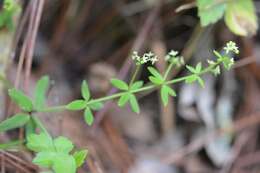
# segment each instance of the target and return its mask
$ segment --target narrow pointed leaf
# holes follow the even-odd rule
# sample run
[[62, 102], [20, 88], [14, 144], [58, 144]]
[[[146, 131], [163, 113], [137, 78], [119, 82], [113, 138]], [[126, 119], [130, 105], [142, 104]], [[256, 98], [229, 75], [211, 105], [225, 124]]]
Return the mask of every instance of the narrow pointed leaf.
[[151, 67], [148, 67], [149, 72], [156, 78], [161, 79], [159, 80], [163, 80], [163, 78], [161, 74], [154, 68], [150, 66]]
[[196, 69], [191, 66], [187, 65], [186, 66], [186, 67], [190, 72], [195, 74], [196, 73], [197, 73]]
[[167, 85], [169, 94], [170, 95], [174, 97], [178, 96], [177, 95], [175, 91], [171, 88], [168, 86]]
[[30, 118], [30, 119], [25, 125], [25, 130], [26, 138], [30, 135], [36, 132], [36, 124], [33, 119], [34, 118]]
[[33, 109], [33, 105], [30, 99], [22, 92], [13, 88], [14, 89], [9, 89], [8, 93], [10, 97], [12, 100], [13, 101], [23, 110], [27, 112], [31, 112]]
[[81, 93], [83, 98], [87, 101], [90, 99], [90, 93], [89, 88], [86, 81], [85, 80], [82, 82], [81, 89]]
[[84, 119], [85, 121], [89, 126], [93, 124], [94, 120], [94, 117], [92, 112], [89, 107], [87, 107], [84, 112]]
[[36, 109], [40, 109], [44, 107], [46, 98], [46, 93], [48, 89], [49, 85], [49, 77], [47, 76], [43, 76], [37, 83], [35, 88], [34, 95], [34, 101], [35, 105], [34, 103]]
[[20, 145], [24, 143], [24, 140], [13, 140], [15, 141], [11, 141], [6, 143], [1, 143], [0, 146], [0, 150], [17, 149], [18, 151], [20, 146], [22, 146]]
[[190, 83], [192, 83], [197, 80], [197, 75], [189, 75], [188, 77], [187, 75], [185, 82], [189, 84]]
[[200, 85], [200, 86], [204, 88], [205, 86], [203, 79], [198, 76], [197, 78], [198, 82]]
[[202, 65], [200, 61], [196, 66], [196, 70], [195, 68], [196, 72], [196, 73], [200, 73], [202, 69]]
[[216, 66], [216, 68], [212, 70], [212, 73], [216, 76], [220, 74], [220, 66]]
[[121, 96], [118, 102], [118, 106], [121, 107], [122, 107], [127, 103], [130, 98], [130, 94], [129, 93], [125, 93], [125, 94]]
[[140, 110], [138, 102], [136, 98], [133, 94], [130, 94], [130, 104], [133, 112], [138, 113], [139, 115], [140, 111]]
[[128, 90], [128, 86], [124, 81], [117, 79], [111, 79], [111, 84], [115, 87], [121, 90]]
[[17, 128], [24, 126], [30, 119], [30, 116], [28, 114], [24, 114], [20, 113], [21, 114], [17, 114], [13, 116], [12, 117], [5, 120], [0, 123], [0, 132], [1, 132]]
[[163, 85], [160, 91], [161, 99], [163, 103], [163, 104], [165, 107], [168, 103], [168, 92], [169, 92], [167, 87], [165, 86], [167, 85]]
[[137, 81], [130, 86], [130, 90], [135, 90], [141, 88], [143, 85], [143, 81]]
[[85, 161], [86, 157], [88, 153], [88, 150], [80, 150], [82, 151], [77, 151], [73, 154], [74, 160], [75, 158], [77, 168], [81, 167]]
[[96, 110], [100, 110], [103, 106], [104, 105], [100, 102], [95, 102], [97, 103], [94, 103], [87, 105], [91, 108], [89, 109]]
[[218, 59], [222, 59], [222, 55], [218, 52], [214, 50], [213, 49], [213, 53], [215, 54], [215, 57], [216, 55]]
[[87, 104], [88, 103], [84, 100], [76, 100], [74, 101], [73, 101], [67, 105], [66, 104], [66, 109], [71, 110], [81, 110], [85, 108]]
[[153, 76], [149, 76], [149, 79], [153, 84], [158, 85], [162, 84], [163, 82], [164, 81], [160, 79]]

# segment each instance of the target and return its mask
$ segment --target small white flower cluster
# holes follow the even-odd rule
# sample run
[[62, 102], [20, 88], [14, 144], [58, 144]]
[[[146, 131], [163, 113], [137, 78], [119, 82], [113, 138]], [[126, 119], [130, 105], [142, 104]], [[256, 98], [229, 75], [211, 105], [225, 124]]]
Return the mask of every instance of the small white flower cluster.
[[157, 61], [158, 61], [158, 57], [151, 52], [147, 53], [145, 53], [141, 58], [136, 51], [134, 51], [132, 57], [132, 58], [136, 63], [138, 65], [144, 64], [150, 62], [153, 64]]
[[177, 56], [178, 55], [178, 51], [171, 50], [165, 57], [165, 60], [168, 61], [173, 58]]
[[239, 54], [239, 52], [238, 47], [237, 47], [235, 42], [231, 41], [229, 41], [224, 48], [224, 49], [226, 52], [227, 55], [229, 52], [234, 52], [235, 54]]
[[165, 56], [165, 60], [170, 62], [174, 64], [179, 67], [185, 64], [184, 59], [182, 56], [178, 56], [179, 52], [177, 51], [172, 50]]

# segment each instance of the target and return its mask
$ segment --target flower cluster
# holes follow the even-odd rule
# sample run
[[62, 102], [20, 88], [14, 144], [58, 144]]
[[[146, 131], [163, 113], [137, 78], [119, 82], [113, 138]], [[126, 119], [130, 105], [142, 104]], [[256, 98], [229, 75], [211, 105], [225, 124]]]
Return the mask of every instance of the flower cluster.
[[235, 54], [239, 54], [239, 52], [238, 47], [237, 47], [235, 42], [231, 41], [229, 41], [224, 48], [224, 49], [227, 55], [229, 52], [234, 52]]
[[152, 52], [146, 53], [141, 57], [141, 55], [140, 57], [136, 51], [134, 51], [132, 57], [132, 58], [136, 63], [136, 65], [139, 65], [144, 64], [150, 62], [153, 64], [157, 61], [158, 61], [158, 57], [153, 54]]
[[185, 64], [184, 59], [182, 56], [178, 56], [179, 52], [177, 51], [172, 50], [165, 56], [165, 60], [170, 62], [178, 67], [179, 67]]

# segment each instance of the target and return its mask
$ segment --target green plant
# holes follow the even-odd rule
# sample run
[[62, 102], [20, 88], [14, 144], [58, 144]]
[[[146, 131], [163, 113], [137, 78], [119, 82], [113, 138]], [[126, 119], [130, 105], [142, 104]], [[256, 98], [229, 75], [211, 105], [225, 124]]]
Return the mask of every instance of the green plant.
[[13, 19], [14, 15], [16, 15], [20, 10], [20, 5], [14, 0], [4, 0], [3, 4], [3, 8], [0, 13], [0, 28], [5, 27], [9, 29], [9, 30], [13, 30], [14, 28]]
[[196, 0], [196, 3], [198, 7], [198, 16], [200, 17], [201, 25], [204, 26], [215, 23], [219, 20], [224, 16], [225, 22], [229, 29], [234, 33], [241, 36], [254, 35], [256, 32], [258, 27], [257, 20], [257, 15], [255, 11], [255, 7], [252, 0]]
[[[26, 137], [25, 141], [16, 142], [11, 142], [10, 145], [2, 145], [6, 147], [23, 143], [25, 143], [28, 149], [37, 153], [33, 161], [33, 162], [41, 167], [48, 168], [57, 173], [72, 173], [76, 172], [76, 168], [82, 165], [87, 154], [86, 150], [77, 151], [72, 154], [71, 153], [74, 147], [71, 141], [64, 137], [60, 137], [53, 139], [49, 134], [42, 123], [37, 117], [37, 113], [42, 112], [54, 112], [67, 110], [74, 111], [84, 110], [84, 117], [87, 124], [91, 125], [94, 120], [93, 111], [100, 110], [102, 107], [105, 101], [117, 99], [118, 106], [124, 107], [128, 102], [134, 112], [139, 113], [140, 111], [139, 104], [136, 97], [137, 93], [148, 91], [156, 88], [160, 90], [161, 98], [164, 105], [167, 106], [169, 96], [176, 96], [177, 94], [171, 85], [181, 82], [192, 83], [197, 82], [204, 88], [204, 82], [201, 76], [206, 73], [211, 73], [215, 75], [220, 74], [220, 65], [222, 64], [226, 69], [230, 69], [234, 62], [232, 58], [229, 57], [230, 52], [238, 54], [239, 52], [234, 42], [229, 42], [224, 49], [226, 51], [222, 56], [218, 51], [213, 51], [216, 57], [217, 57], [215, 61], [208, 61], [208, 65], [205, 69], [200, 62], [194, 67], [186, 65], [186, 67], [190, 73], [186, 76], [174, 79], [168, 79], [171, 72], [174, 67], [177, 68], [185, 64], [183, 58], [175, 51], [171, 51], [165, 58], [168, 63], [166, 71], [162, 74], [154, 67], [150, 66], [147, 68], [150, 74], [149, 79], [151, 83], [144, 85], [143, 81], [135, 79], [142, 64], [150, 62], [152, 64], [158, 59], [153, 53], [147, 53], [140, 57], [135, 51], [132, 58], [136, 63], [136, 69], [129, 83], [118, 79], [111, 79], [111, 84], [119, 90], [117, 93], [107, 96], [99, 98], [92, 98], [86, 81], [82, 81], [81, 90], [82, 99], [75, 100], [65, 105], [49, 107], [45, 104], [46, 95], [49, 85], [49, 77], [45, 76], [38, 81], [35, 88], [34, 97], [30, 98], [21, 91], [16, 89], [9, 89], [9, 95], [13, 102], [17, 104], [21, 110], [21, 113], [16, 114], [0, 123], [0, 132], [6, 131], [14, 128], [25, 127]], [[36, 133], [36, 129], [40, 129], [40, 134]]]

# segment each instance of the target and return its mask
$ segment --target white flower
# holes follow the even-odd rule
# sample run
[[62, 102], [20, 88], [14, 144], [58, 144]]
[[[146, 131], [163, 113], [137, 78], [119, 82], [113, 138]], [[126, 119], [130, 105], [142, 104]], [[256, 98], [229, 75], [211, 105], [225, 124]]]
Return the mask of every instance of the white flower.
[[237, 47], [235, 42], [231, 41], [229, 41], [224, 48], [224, 49], [226, 52], [227, 55], [229, 52], [234, 52], [235, 54], [239, 54], [239, 52], [238, 47]]
[[169, 53], [170, 56], [175, 57], [178, 55], [178, 51], [171, 50]]
[[158, 61], [158, 60], [157, 56], [153, 56], [150, 60], [152, 64], [153, 64]]
[[133, 51], [132, 58], [134, 60], [138, 59], [138, 56], [140, 58], [137, 51]]
[[166, 62], [167, 61], [177, 56], [178, 55], [178, 51], [171, 50], [165, 57]]
[[150, 57], [146, 54], [144, 54], [141, 61], [143, 63], [141, 64], [147, 63], [150, 59]]
[[137, 65], [146, 64], [144, 63], [151, 62], [153, 65], [157, 60], [158, 62], [158, 60], [157, 56], [153, 55], [155, 54], [151, 52], [145, 53], [141, 58], [135, 50], [132, 55], [132, 59], [136, 62]]
[[147, 53], [145, 53], [146, 56], [150, 58], [154, 56], [155, 55], [151, 52]]
[[211, 60], [207, 60], [208, 64], [211, 65], [215, 65], [217, 63]]

